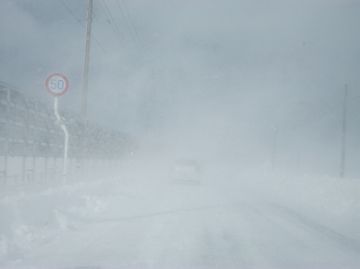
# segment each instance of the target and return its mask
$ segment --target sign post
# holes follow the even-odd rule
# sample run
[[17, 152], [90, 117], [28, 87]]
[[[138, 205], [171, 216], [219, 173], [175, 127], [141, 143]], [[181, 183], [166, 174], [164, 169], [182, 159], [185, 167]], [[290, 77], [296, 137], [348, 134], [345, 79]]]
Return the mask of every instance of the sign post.
[[68, 154], [69, 140], [69, 133], [64, 121], [64, 119], [60, 116], [59, 109], [59, 100], [58, 102], [59, 97], [64, 95], [68, 90], [69, 86], [69, 82], [67, 78], [63, 74], [55, 73], [48, 76], [45, 82], [46, 88], [50, 94], [54, 96], [54, 112], [56, 119], [56, 124], [60, 126], [64, 134], [64, 141], [63, 164], [63, 177], [65, 181], [67, 173]]

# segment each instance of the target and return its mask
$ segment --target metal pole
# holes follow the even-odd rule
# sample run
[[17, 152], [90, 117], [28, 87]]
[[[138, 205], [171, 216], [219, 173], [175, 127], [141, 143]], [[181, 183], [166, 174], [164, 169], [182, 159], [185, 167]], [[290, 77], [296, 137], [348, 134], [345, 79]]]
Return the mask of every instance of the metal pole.
[[88, 120], [87, 119], [87, 109], [88, 103], [87, 105], [88, 85], [89, 68], [90, 58], [91, 38], [92, 24], [93, 2], [93, 0], [88, 0], [87, 17], [86, 41], [85, 50], [85, 57], [83, 75], [82, 99], [81, 107], [81, 111], [83, 118], [84, 121]]
[[46, 182], [48, 177], [48, 157], [46, 154], [44, 161], [44, 171], [45, 169], [44, 173], [45, 177], [44, 178], [44, 182]]
[[[8, 180], [8, 163], [10, 143], [10, 137], [8, 132], [5, 135], [5, 144], [4, 163], [4, 180], [6, 184]], [[5, 127], [7, 130], [9, 129], [10, 121], [10, 92], [8, 88], [6, 91], [6, 116]]]
[[63, 173], [64, 179], [67, 174], [67, 170], [68, 154], [69, 137], [69, 133], [67, 128], [62, 119], [60, 116], [58, 109], [58, 97], [55, 97], [54, 100], [54, 110], [57, 121], [57, 124], [60, 126], [64, 133], [64, 144], [63, 163]]
[[275, 170], [276, 161], [277, 155], [278, 139], [278, 133], [279, 131], [277, 125], [275, 128], [274, 126], [273, 141], [271, 156], [271, 169], [274, 170]]
[[27, 178], [26, 171], [26, 156], [23, 155], [21, 158], [22, 158], [22, 164], [21, 168], [22, 166], [21, 179], [22, 183], [25, 183]]
[[345, 174], [346, 166], [346, 148], [347, 128], [347, 113], [348, 107], [347, 109], [348, 101], [348, 85], [345, 85], [344, 97], [343, 101], [343, 105], [342, 124], [342, 129], [341, 148], [341, 154], [340, 173], [340, 178], [344, 178]]

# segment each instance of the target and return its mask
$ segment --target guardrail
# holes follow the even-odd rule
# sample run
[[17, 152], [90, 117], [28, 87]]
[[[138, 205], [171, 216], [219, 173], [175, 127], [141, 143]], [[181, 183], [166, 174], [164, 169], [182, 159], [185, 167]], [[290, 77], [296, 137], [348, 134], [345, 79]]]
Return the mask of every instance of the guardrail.
[[[20, 91], [9, 85], [0, 82], [0, 180], [4, 183], [26, 182], [59, 177], [61, 173], [60, 168], [63, 149], [63, 135], [50, 108], [45, 105], [25, 96]], [[69, 170], [70, 176], [76, 174], [75, 171], [86, 170], [88, 173], [90, 168], [94, 168], [96, 162], [113, 162], [131, 154], [135, 147], [135, 143], [129, 136], [119, 132], [107, 130], [94, 124], [85, 124], [76, 116], [69, 113], [64, 113], [65, 122], [68, 127], [70, 135], [69, 160]]]

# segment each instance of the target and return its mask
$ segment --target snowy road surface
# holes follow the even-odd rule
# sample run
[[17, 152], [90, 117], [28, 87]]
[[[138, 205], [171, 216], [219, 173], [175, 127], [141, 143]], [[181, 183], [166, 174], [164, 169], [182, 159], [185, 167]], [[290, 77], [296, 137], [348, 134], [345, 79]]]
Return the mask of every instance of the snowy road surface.
[[[2, 220], [5, 215], [4, 207], [10, 208], [16, 204], [17, 212], [15, 217], [8, 212], [9, 219], [13, 216], [12, 224], [3, 225], [1, 268], [11, 268], [31, 266], [38, 268], [75, 268], [86, 266], [97, 268], [253, 268], [259, 269], [276, 268], [360, 268], [360, 240], [356, 225], [349, 222], [358, 220], [354, 214], [343, 222], [329, 222], [336, 214], [331, 215], [332, 209], [320, 216], [315, 208], [306, 208], [291, 200], [277, 199], [272, 194], [266, 195], [264, 190], [257, 192], [246, 184], [225, 188], [215, 184], [206, 184], [195, 186], [167, 183], [147, 184], [112, 181], [107, 183], [93, 182], [89, 185], [79, 185], [58, 190], [44, 191], [32, 196], [2, 199]], [[26, 216], [26, 206], [37, 210], [38, 216]], [[342, 214], [353, 214], [353, 210]], [[24, 212], [18, 209], [25, 206]]]

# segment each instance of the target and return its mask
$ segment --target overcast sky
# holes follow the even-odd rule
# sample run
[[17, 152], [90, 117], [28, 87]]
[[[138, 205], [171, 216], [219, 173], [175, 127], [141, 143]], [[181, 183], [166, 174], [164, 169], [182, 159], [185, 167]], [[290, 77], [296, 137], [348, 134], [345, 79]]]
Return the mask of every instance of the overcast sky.
[[[296, 141], [305, 135], [311, 137], [308, 148], [319, 142], [328, 144], [337, 142], [341, 113], [341, 106], [344, 84], [349, 83], [351, 98], [351, 136], [358, 136], [360, 102], [354, 96], [359, 96], [360, 46], [360, 0], [225, 0], [219, 1], [191, 0], [95, 0], [92, 44], [89, 99], [90, 119], [111, 127], [133, 133], [170, 130], [175, 133], [182, 129], [198, 126], [199, 131], [191, 135], [203, 136], [203, 128], [210, 128], [221, 137], [255, 136], [260, 137], [256, 143], [263, 143], [275, 127], [282, 129], [283, 140]], [[81, 81], [84, 53], [86, 0], [1, 0], [0, 5], [0, 79], [21, 88], [29, 95], [51, 104], [43, 85], [47, 75], [53, 72], [62, 72], [69, 77], [71, 85], [69, 94], [61, 99], [63, 107], [79, 113]]]

